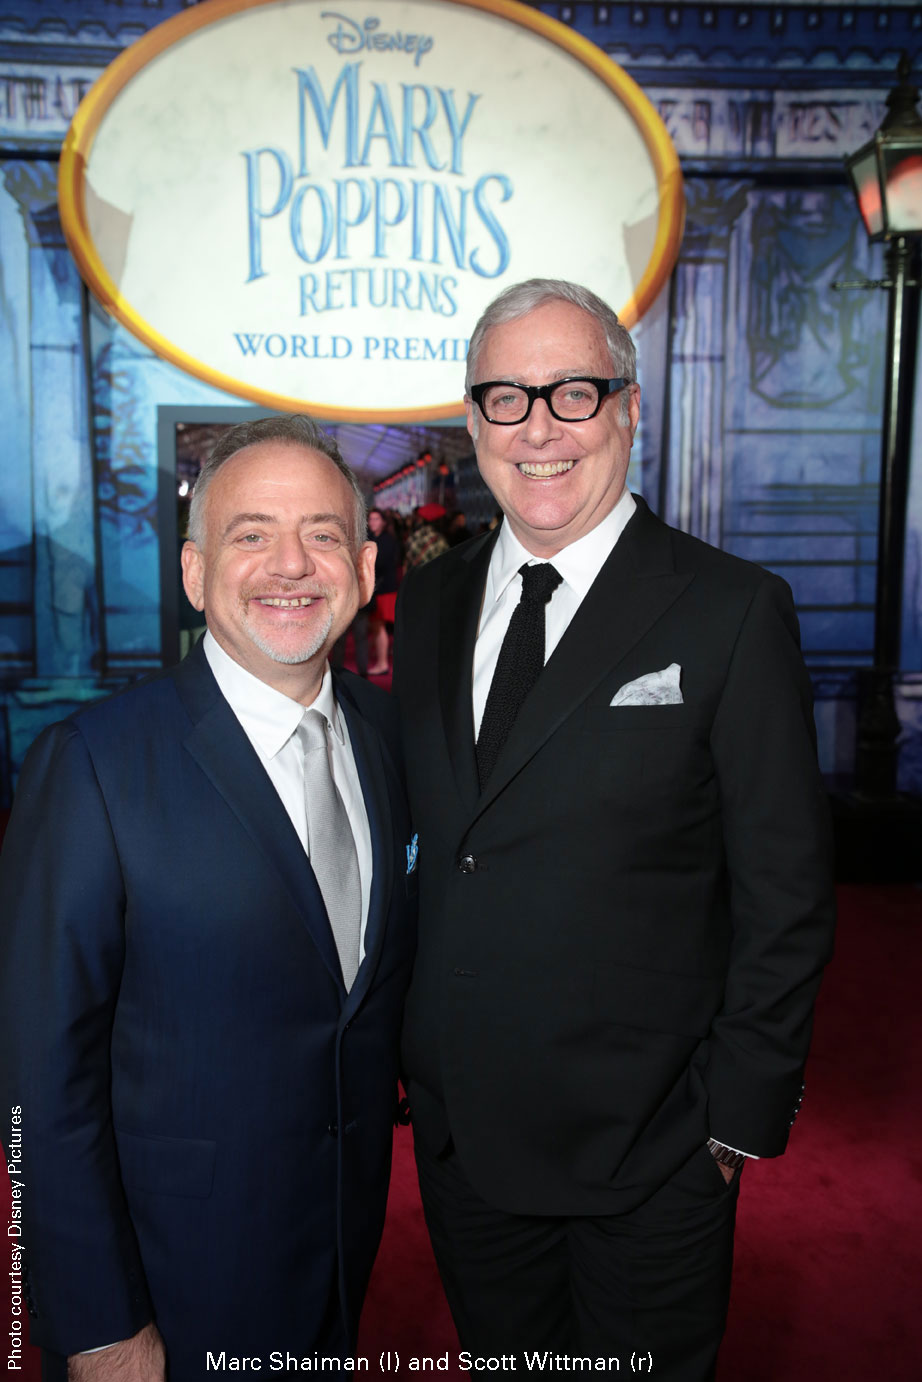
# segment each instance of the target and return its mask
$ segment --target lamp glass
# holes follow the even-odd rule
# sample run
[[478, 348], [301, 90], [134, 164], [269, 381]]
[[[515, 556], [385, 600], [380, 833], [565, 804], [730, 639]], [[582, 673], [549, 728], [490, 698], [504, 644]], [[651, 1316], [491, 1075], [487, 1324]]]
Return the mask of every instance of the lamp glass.
[[860, 213], [869, 237], [879, 236], [885, 231], [884, 210], [879, 182], [876, 144], [873, 141], [847, 159], [847, 163]]
[[882, 148], [887, 227], [891, 234], [919, 234], [922, 230], [922, 150], [918, 141], [886, 143]]

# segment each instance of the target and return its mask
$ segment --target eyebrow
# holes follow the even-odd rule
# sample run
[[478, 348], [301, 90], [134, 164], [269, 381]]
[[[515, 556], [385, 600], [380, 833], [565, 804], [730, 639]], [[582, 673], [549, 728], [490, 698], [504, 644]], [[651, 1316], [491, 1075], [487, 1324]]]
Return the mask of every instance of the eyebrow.
[[[548, 382], [553, 383], [569, 379], [582, 379], [598, 377], [610, 377], [606, 374], [601, 376], [596, 374], [594, 370], [588, 369], [560, 369], [553, 372]], [[522, 384], [522, 379], [506, 375], [500, 378], [495, 382], [504, 382]]]
[[[277, 516], [260, 513], [241, 513], [234, 516], [226, 525], [222, 535], [225, 539], [238, 528], [250, 524], [259, 524], [271, 526], [276, 526], [278, 522]], [[310, 525], [327, 523], [335, 525], [345, 536], [349, 536], [347, 525], [339, 514], [332, 511], [303, 515], [300, 521], [301, 526], [306, 524]]]

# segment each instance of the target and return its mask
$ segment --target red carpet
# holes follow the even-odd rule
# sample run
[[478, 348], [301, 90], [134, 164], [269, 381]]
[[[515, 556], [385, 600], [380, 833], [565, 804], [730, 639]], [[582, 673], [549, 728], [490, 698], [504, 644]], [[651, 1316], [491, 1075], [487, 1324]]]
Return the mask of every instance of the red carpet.
[[[804, 1106], [785, 1157], [745, 1168], [738, 1218], [735, 1276], [729, 1326], [721, 1357], [719, 1382], [855, 1382], [879, 1378], [892, 1382], [917, 1382], [922, 1376], [922, 1105], [919, 1079], [922, 1054], [918, 991], [922, 982], [922, 890], [906, 887], [878, 888], [840, 887], [840, 922], [836, 958], [827, 973], [819, 1004]], [[399, 1129], [395, 1145], [395, 1166], [387, 1223], [364, 1314], [359, 1351], [375, 1360], [383, 1349], [397, 1350], [405, 1366], [412, 1356], [457, 1356], [457, 1341], [436, 1278], [416, 1192], [409, 1130]]]
[[[841, 915], [837, 954], [821, 993], [804, 1107], [785, 1158], [746, 1167], [740, 1201], [734, 1290], [728, 1332], [721, 1358], [720, 1382], [917, 1382], [922, 1375], [922, 1246], [922, 1109], [919, 1078], [922, 1055], [918, 992], [922, 970], [922, 890], [910, 887], [855, 887], [840, 888]], [[457, 1376], [457, 1343], [431, 1257], [416, 1190], [409, 1130], [397, 1131], [395, 1165], [386, 1228], [363, 1319], [359, 1351], [372, 1360], [372, 1375], [382, 1350], [397, 1352], [404, 1372], [411, 1358], [449, 1356], [448, 1376]], [[39, 1374], [25, 1363], [22, 1371], [6, 1374], [38, 1382]], [[8, 1309], [3, 1309], [3, 1336], [8, 1339]]]
[[919, 1288], [922, 1272], [922, 1109], [919, 1080], [922, 1063], [922, 1029], [919, 1022], [919, 977], [922, 972], [922, 889], [910, 887], [871, 888], [839, 887], [840, 915], [837, 952], [821, 991], [803, 1109], [784, 1158], [747, 1168], [741, 1194], [734, 1293], [721, 1370], [721, 1382], [796, 1382], [886, 1378], [890, 1382], [916, 1382], [922, 1375], [922, 1317]]

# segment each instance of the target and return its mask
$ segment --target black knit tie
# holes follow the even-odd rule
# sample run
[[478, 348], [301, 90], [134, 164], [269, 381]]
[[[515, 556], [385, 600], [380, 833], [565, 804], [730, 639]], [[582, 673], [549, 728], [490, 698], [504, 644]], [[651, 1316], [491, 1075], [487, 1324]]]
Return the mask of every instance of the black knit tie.
[[485, 787], [522, 704], [536, 681], [544, 665], [545, 639], [545, 606], [563, 578], [550, 563], [521, 566], [522, 588], [520, 600], [513, 613], [500, 650], [485, 707], [476, 748], [477, 762], [481, 788]]

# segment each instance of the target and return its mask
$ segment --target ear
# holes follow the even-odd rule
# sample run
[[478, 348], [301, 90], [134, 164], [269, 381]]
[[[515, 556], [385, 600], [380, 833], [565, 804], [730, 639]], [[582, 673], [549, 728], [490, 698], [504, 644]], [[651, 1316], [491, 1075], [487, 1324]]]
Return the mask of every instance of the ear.
[[631, 387], [628, 409], [630, 425], [630, 429], [632, 441], [640, 420], [641, 398], [641, 391], [640, 386], [635, 383]]
[[193, 607], [200, 612], [204, 609], [204, 559], [202, 554], [193, 542], [185, 541], [181, 553], [181, 563], [183, 584], [186, 595]]
[[377, 553], [377, 545], [370, 541], [362, 544], [357, 554], [356, 567], [359, 589], [359, 604], [360, 608], [369, 602], [374, 592], [375, 574], [375, 565]]
[[476, 437], [478, 422], [478, 411], [475, 404], [469, 397], [465, 397], [464, 402], [466, 418], [466, 427], [472, 439], [476, 441]]

